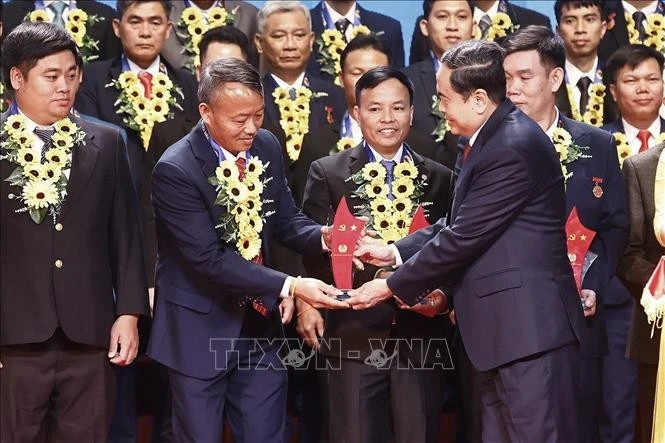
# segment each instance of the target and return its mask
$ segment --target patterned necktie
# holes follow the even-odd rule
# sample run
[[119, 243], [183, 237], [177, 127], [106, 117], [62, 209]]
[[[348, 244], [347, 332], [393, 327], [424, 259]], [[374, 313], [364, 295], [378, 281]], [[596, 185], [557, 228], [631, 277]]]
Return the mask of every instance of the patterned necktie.
[[639, 151], [640, 153], [645, 151], [649, 149], [649, 147], [648, 142], [651, 136], [650, 132], [646, 130], [640, 130], [638, 133], [637, 138], [640, 140], [641, 144]]
[[57, 0], [47, 7], [54, 13], [54, 17], [51, 23], [59, 27], [64, 28], [65, 24], [63, 15], [64, 11], [67, 6], [64, 1]]
[[487, 36], [488, 31], [491, 26], [491, 19], [489, 15], [488, 14], [484, 14], [481, 18], [479, 25], [481, 32], [481, 37], [484, 38]]
[[344, 40], [347, 41], [346, 32], [349, 27], [352, 23], [347, 19], [343, 17], [336, 22], [335, 21], [335, 26], [337, 30], [341, 33]]
[[636, 29], [638, 32], [640, 41], [644, 40], [646, 36], [646, 32], [645, 28], [644, 23], [647, 19], [646, 14], [643, 12], [638, 10], [633, 13], [632, 16], [635, 23]]
[[385, 183], [387, 184], [389, 191], [388, 198], [391, 200], [395, 199], [392, 191], [393, 173], [396, 164], [395, 161], [390, 160], [381, 160], [380, 163], [385, 167], [386, 171], [386, 176]]
[[579, 108], [580, 114], [584, 114], [587, 108], [589, 100], [589, 87], [593, 81], [589, 77], [585, 76], [581, 77], [577, 83], [577, 87], [580, 91], [581, 95], [580, 96]]
[[153, 75], [146, 71], [142, 71], [138, 74], [138, 78], [142, 85], [144, 89], [144, 97], [150, 99], [152, 92], [152, 81]]
[[45, 163], [47, 151], [53, 146], [52, 135], [54, 134], [55, 130], [51, 128], [42, 129], [36, 128], [34, 132], [43, 142], [44, 144], [41, 151], [41, 163]]

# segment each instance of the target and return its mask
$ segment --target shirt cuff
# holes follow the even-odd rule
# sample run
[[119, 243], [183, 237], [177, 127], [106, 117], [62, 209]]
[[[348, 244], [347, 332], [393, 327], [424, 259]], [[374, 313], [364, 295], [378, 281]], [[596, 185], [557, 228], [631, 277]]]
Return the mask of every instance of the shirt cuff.
[[397, 247], [393, 244], [390, 245], [393, 251], [395, 258], [395, 267], [401, 266], [403, 263], [403, 261], [400, 253]]
[[327, 246], [324, 240], [323, 234], [322, 236], [321, 234], [321, 239], [322, 251], [325, 252], [329, 252], [330, 250]]
[[288, 275], [284, 282], [282, 289], [280, 293], [279, 298], [286, 299], [284, 298], [289, 298], [289, 290], [293, 277], [289, 276]]

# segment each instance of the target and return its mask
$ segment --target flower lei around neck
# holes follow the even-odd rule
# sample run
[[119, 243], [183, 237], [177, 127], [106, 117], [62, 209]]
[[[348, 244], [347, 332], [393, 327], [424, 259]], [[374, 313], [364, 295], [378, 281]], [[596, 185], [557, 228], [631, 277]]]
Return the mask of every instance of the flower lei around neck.
[[289, 159], [294, 162], [298, 160], [301, 150], [304, 137], [309, 131], [310, 100], [329, 95], [324, 92], [313, 93], [309, 88], [302, 86], [297, 88], [293, 88], [295, 91], [295, 97], [291, 97], [289, 92], [290, 88], [278, 87], [274, 90], [272, 95], [278, 108], [280, 116], [280, 125], [286, 136], [286, 149]]
[[[621, 132], [614, 132], [613, 134], [617, 148], [617, 152], [620, 166], [621, 167], [626, 159], [631, 156], [632, 150], [629, 144], [625, 133]], [[660, 133], [656, 141], [657, 144], [665, 142], [665, 133]]]
[[[266, 170], [269, 163], [264, 164], [256, 157], [250, 157], [246, 164], [244, 177], [240, 180], [240, 171], [234, 160], [227, 160], [221, 161], [209, 181], [215, 188], [217, 195], [214, 203], [225, 208], [219, 223], [216, 227], [222, 230], [222, 241], [235, 246], [237, 253], [247, 260], [253, 260], [259, 256], [262, 242], [260, 237], [263, 227], [262, 209], [264, 203], [271, 203], [271, 200], [262, 200], [262, 194], [266, 185], [272, 178], [261, 180], [261, 176]], [[273, 215], [274, 210], [263, 214], [265, 218]]]
[[[491, 18], [491, 23], [486, 35], [484, 39], [490, 41], [494, 41], [499, 38], [501, 38], [513, 33], [519, 29], [519, 25], [513, 23], [509, 15], [503, 12], [498, 12], [493, 16]], [[477, 40], [483, 39], [482, 33], [478, 27], [472, 37]]]
[[568, 97], [571, 108], [571, 115], [574, 120], [579, 121], [598, 127], [603, 126], [604, 101], [606, 86], [601, 83], [591, 83], [588, 88], [589, 100], [583, 115], [581, 113], [577, 102], [574, 97], [573, 92], [576, 87], [575, 85], [566, 84]]
[[124, 113], [123, 122], [127, 127], [140, 133], [143, 147], [147, 151], [153, 127], [157, 123], [173, 117], [173, 108], [183, 110], [175, 96], [178, 95], [182, 100], [184, 97], [182, 91], [171, 81], [167, 75], [161, 72], [154, 75], [151, 81], [152, 89], [152, 98], [145, 98], [138, 75], [131, 71], [125, 71], [105, 87], [112, 86], [119, 90], [120, 94], [115, 104], [118, 113]]
[[2, 129], [2, 142], [0, 146], [4, 152], [0, 160], [6, 160], [17, 166], [5, 180], [11, 185], [21, 187], [20, 195], [9, 194], [9, 199], [19, 199], [25, 206], [15, 212], [28, 212], [31, 219], [39, 225], [49, 213], [55, 221], [60, 212], [62, 204], [66, 196], [66, 190], [68, 179], [64, 171], [71, 168], [73, 146], [84, 146], [85, 133], [67, 117], [54, 124], [54, 134], [50, 137], [54, 145], [45, 153], [45, 160], [43, 164], [32, 146], [36, 135], [27, 130], [25, 118], [22, 114], [15, 114], [7, 118]]
[[[65, 29], [80, 49], [82, 58], [85, 62], [89, 62], [98, 58], [99, 45], [99, 41], [90, 37], [87, 29], [97, 23], [106, 19], [95, 15], [89, 15], [81, 9], [75, 7], [69, 11], [65, 25]], [[24, 21], [39, 22], [51, 23], [49, 15], [44, 9], [35, 9], [26, 16]]]
[[590, 148], [587, 146], [581, 146], [575, 143], [568, 131], [561, 127], [554, 128], [552, 140], [555, 148], [558, 154], [565, 183], [573, 174], [573, 172], [568, 172], [567, 165], [581, 158], [590, 158], [593, 156], [582, 153]]
[[387, 170], [380, 162], [369, 162], [359, 171], [347, 179], [358, 185], [352, 196], [361, 199], [363, 204], [355, 207], [357, 216], [368, 216], [368, 228], [376, 231], [379, 238], [388, 243], [392, 243], [408, 235], [413, 216], [419, 204], [427, 205], [419, 200], [424, 193], [427, 178], [424, 174], [419, 176], [418, 170], [411, 160], [407, 160], [395, 165], [393, 172], [392, 192], [394, 200], [388, 199], [390, 190], [385, 182]]
[[649, 14], [647, 17], [647, 22], [645, 25], [645, 36], [644, 40], [640, 40], [639, 33], [635, 22], [632, 15], [626, 12], [625, 16], [627, 24], [628, 35], [630, 44], [642, 44], [661, 52], [665, 52], [665, 16], [658, 13]]
[[[316, 43], [319, 49], [318, 53], [317, 62], [321, 67], [321, 71], [326, 73], [333, 77], [336, 85], [340, 86], [339, 75], [341, 71], [341, 67], [340, 62], [341, 58], [341, 54], [348, 44], [341, 32], [336, 29], [325, 29], [321, 35], [316, 37]], [[360, 25], [352, 27], [351, 36], [351, 40], [360, 35], [369, 35], [373, 32], [366, 26]], [[384, 32], [379, 32], [374, 35], [380, 35]]]
[[449, 124], [445, 116], [440, 109], [440, 97], [436, 94], [432, 96], [432, 103], [431, 114], [436, 117], [438, 122], [436, 127], [431, 134], [435, 136], [435, 141], [438, 143], [443, 141], [446, 134], [451, 129]]
[[208, 30], [227, 25], [233, 25], [238, 6], [229, 12], [224, 7], [216, 6], [205, 11], [193, 6], [184, 9], [180, 18], [176, 25], [178, 35], [184, 42], [183, 53], [190, 57], [185, 66], [194, 74], [201, 64], [199, 46], [202, 37]]

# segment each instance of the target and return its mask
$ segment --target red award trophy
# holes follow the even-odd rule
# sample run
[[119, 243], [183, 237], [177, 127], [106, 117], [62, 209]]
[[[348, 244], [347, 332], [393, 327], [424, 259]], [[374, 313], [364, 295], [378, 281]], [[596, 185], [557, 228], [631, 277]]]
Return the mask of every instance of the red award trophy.
[[423, 228], [431, 226], [427, 220], [424, 213], [424, 208], [419, 204], [414, 215], [409, 229], [409, 235]]
[[366, 222], [357, 218], [350, 212], [344, 196], [342, 196], [334, 218], [331, 246], [331, 265], [335, 286], [344, 292], [338, 296], [338, 300], [345, 300], [349, 298], [347, 291], [353, 288], [353, 254], [356, 248], [357, 242], [360, 238], [361, 234], [365, 227]]
[[576, 207], [573, 207], [566, 223], [567, 247], [568, 255], [573, 271], [578, 293], [581, 293], [581, 287], [584, 274], [588, 265], [585, 267], [585, 259], [589, 250], [591, 243], [595, 236], [596, 232], [585, 227], [580, 221]]

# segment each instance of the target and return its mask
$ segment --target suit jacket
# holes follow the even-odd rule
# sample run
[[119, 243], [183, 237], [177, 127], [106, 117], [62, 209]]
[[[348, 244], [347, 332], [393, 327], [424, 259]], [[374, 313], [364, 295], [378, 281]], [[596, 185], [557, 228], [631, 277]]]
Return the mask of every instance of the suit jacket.
[[456, 182], [455, 195], [450, 215], [451, 225], [447, 227], [443, 219], [433, 226], [419, 231], [395, 244], [405, 262], [387, 281], [391, 291], [412, 306], [433, 289], [442, 286], [454, 286], [456, 317], [465, 348], [473, 365], [480, 370], [487, 370], [579, 340], [583, 332], [583, 315], [566, 248], [565, 220], [566, 201], [560, 163], [550, 140], [536, 124], [506, 99], [493, 113], [480, 131]]
[[665, 249], [656, 239], [653, 226], [655, 212], [654, 195], [655, 178], [657, 166], [665, 145], [661, 143], [654, 148], [626, 159], [623, 165], [623, 173], [628, 193], [631, 224], [628, 245], [619, 263], [617, 274], [636, 300], [632, 316], [626, 353], [629, 358], [640, 362], [654, 365], [658, 364], [659, 347], [661, 332], [660, 328], [653, 329], [655, 337], [651, 338], [652, 326], [648, 322], [644, 311], [639, 304], [643, 289], [654, 270], [661, 256], [665, 254]]
[[[127, 129], [128, 141], [127, 148], [132, 176], [136, 189], [140, 191], [142, 167], [145, 150], [142, 145], [140, 135], [137, 131], [127, 128], [123, 121], [125, 114], [118, 113], [114, 104], [121, 93], [114, 87], [107, 85], [122, 73], [122, 66], [121, 57], [110, 60], [90, 63], [84, 67], [83, 82], [77, 94], [75, 107], [78, 111], [117, 125]], [[173, 109], [174, 114], [180, 113], [193, 114], [198, 104], [196, 97], [196, 81], [192, 74], [183, 69], [175, 69], [162, 59], [168, 75], [174, 84], [182, 89], [184, 99], [177, 99], [184, 111]]]
[[154, 167], [166, 149], [188, 134], [198, 122], [198, 118], [187, 114], [175, 113], [173, 118], [155, 125], [152, 132], [149, 146], [146, 152], [141, 176], [140, 197], [143, 227], [144, 249], [145, 261], [149, 287], [154, 287], [157, 252], [157, 240], [155, 228], [154, 211], [151, 199], [152, 188], [151, 177]]
[[[323, 349], [323, 351], [338, 355], [341, 349], [343, 358], [347, 358], [349, 349], [360, 351], [358, 358], [364, 359], [372, 351], [369, 339], [388, 339], [394, 318], [396, 322], [395, 337], [428, 339], [442, 336], [444, 317], [429, 319], [415, 313], [401, 310], [391, 301], [368, 310], [360, 311], [347, 310], [341, 311], [327, 311], [324, 338], [339, 338], [340, 349]], [[303, 211], [315, 221], [325, 224], [336, 209], [342, 196], [346, 197], [349, 209], [363, 202], [352, 195], [358, 185], [346, 179], [362, 169], [370, 160], [362, 143], [353, 148], [317, 160], [312, 163], [307, 183], [303, 205]], [[420, 173], [427, 175], [427, 185], [420, 201], [434, 203], [429, 208], [428, 218], [431, 223], [445, 215], [451, 170], [410, 150], [414, 162]], [[334, 285], [328, 254], [310, 254], [304, 256], [304, 263], [309, 275]], [[366, 270], [355, 274], [354, 279], [354, 289], [373, 278], [377, 268], [368, 266]], [[411, 357], [419, 362], [423, 356], [418, 348]]]
[[[531, 25], [538, 25], [545, 26], [549, 29], [551, 29], [550, 19], [547, 16], [532, 10], [515, 5], [506, 1], [508, 12], [512, 22], [519, 24], [521, 28]], [[431, 46], [429, 40], [424, 36], [420, 30], [419, 22], [424, 18], [421, 14], [416, 20], [414, 27], [411, 43], [409, 61], [410, 65], [426, 60], [430, 60], [430, 52]]]
[[[605, 125], [601, 129], [612, 133], [616, 132], [620, 132], [625, 133], [625, 129], [623, 125], [623, 119], [619, 118]], [[660, 133], [665, 132], [665, 119], [660, 118]]]
[[[258, 10], [255, 6], [245, 1], [229, 0], [220, 2], [230, 12], [236, 9], [233, 26], [242, 31], [247, 37], [250, 43], [249, 53], [248, 61], [256, 66], [258, 63], [258, 56], [254, 44], [254, 35], [256, 32], [256, 17]], [[177, 25], [186, 6], [184, 1], [173, 1], [170, 19], [173, 24], [173, 29], [162, 50], [162, 54], [167, 61], [175, 68], [184, 68], [186, 64], [191, 59], [183, 51], [185, 40], [180, 34]]]
[[429, 157], [453, 170], [457, 158], [458, 148], [457, 150], [458, 137], [449, 132], [444, 137], [443, 141], [436, 143], [435, 138], [432, 134], [438, 124], [438, 118], [432, 112], [432, 98], [436, 93], [436, 73], [431, 59], [429, 57], [424, 60], [406, 68], [405, 72], [414, 84], [414, 116], [412, 130], [430, 138], [437, 146], [434, 156]]
[[[609, 86], [606, 81], [606, 91], [603, 106], [603, 123], [607, 123], [616, 120], [619, 116], [619, 111], [615, 102], [609, 90]], [[568, 118], [572, 118], [572, 111], [565, 81], [564, 80], [556, 95], [556, 105], [560, 112]], [[602, 62], [599, 65], [599, 69], [603, 69], [604, 66]]]
[[[117, 57], [122, 53], [122, 46], [119, 40], [114, 34], [112, 26], [113, 19], [117, 18], [116, 11], [109, 6], [93, 0], [76, 0], [76, 7], [84, 11], [89, 15], [95, 15], [102, 20], [87, 28], [85, 33], [92, 39], [98, 41], [98, 58], [94, 61], [101, 61]], [[6, 2], [5, 0], [2, 11], [3, 35], [7, 35], [17, 26], [24, 21], [26, 15], [35, 10], [35, 3], [31, 1], [16, 1]]]
[[[0, 161], [0, 192], [4, 199], [0, 209], [0, 260], [2, 264], [0, 288], [0, 333], [2, 346], [44, 342], [49, 339], [59, 325], [71, 341], [104, 348], [108, 347], [111, 327], [117, 316], [125, 314], [147, 314], [148, 310], [137, 197], [131, 184], [124, 145], [118, 131], [71, 116], [70, 117], [85, 133], [85, 144], [75, 146], [66, 198], [55, 224], [48, 215], [41, 224], [35, 224], [26, 213], [15, 212], [22, 206], [19, 201], [5, 199], [9, 193], [16, 193], [17, 189], [4, 180], [14, 168], [7, 160]], [[63, 261], [60, 268], [54, 266], [55, 259]], [[9, 116], [2, 114], [2, 123]]]
[[166, 366], [191, 377], [208, 379], [218, 375], [226, 352], [232, 348], [232, 340], [238, 338], [248, 309], [244, 302], [246, 295], [261, 298], [273, 315], [263, 320], [266, 331], [281, 331], [281, 324], [275, 309], [286, 275], [269, 268], [271, 256], [268, 238], [273, 237], [299, 252], [321, 250], [320, 226], [304, 216], [295, 205], [284, 179], [280, 148], [275, 137], [265, 130], [260, 130], [249, 152], [269, 164], [263, 178], [272, 177], [265, 185], [263, 213], [276, 212], [265, 219], [262, 231], [264, 266], [246, 260], [236, 253], [234, 247], [220, 241], [221, 234], [216, 227], [224, 208], [214, 204], [217, 192], [207, 179], [213, 175], [219, 160], [204, 134], [200, 123], [187, 136], [168, 149], [157, 162], [152, 177], [158, 248], [156, 279], [156, 306], [148, 355]]
[[[582, 289], [591, 289], [596, 291], [598, 303], [596, 315], [585, 318], [587, 333], [581, 343], [581, 349], [583, 357], [599, 357], [607, 353], [607, 334], [605, 324], [604, 299], [612, 293], [625, 290], [614, 276], [618, 262], [626, 245], [629, 227], [629, 219], [626, 195], [618, 161], [618, 157], [615, 143], [611, 135], [600, 129], [560, 116], [560, 125], [568, 131], [577, 145], [590, 148], [584, 152], [591, 158], [580, 158], [568, 165], [568, 171], [573, 174], [566, 183], [566, 215], [575, 207], [583, 225], [596, 232], [596, 236], [590, 246], [590, 250], [598, 256], [588, 270], [582, 283]], [[592, 192], [596, 184], [593, 179], [600, 179], [603, 192], [599, 199]]]
[[[362, 8], [357, 2], [356, 7], [360, 15], [360, 20], [361, 24], [367, 26], [373, 33], [384, 32], [379, 37], [384, 41], [390, 50], [392, 62], [392, 67], [399, 69], [405, 67], [404, 58], [404, 47], [403, 36], [400, 22], [388, 16]], [[310, 10], [312, 22], [312, 29], [316, 37], [320, 37], [325, 29], [322, 16], [322, 3], [320, 2], [315, 7]], [[315, 44], [307, 69], [308, 74], [331, 81], [335, 80], [327, 74], [321, 71], [320, 66], [317, 62], [318, 56], [318, 45]]]

